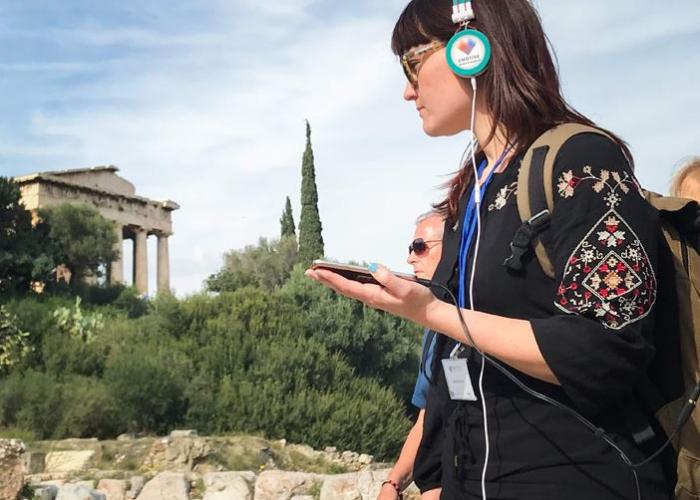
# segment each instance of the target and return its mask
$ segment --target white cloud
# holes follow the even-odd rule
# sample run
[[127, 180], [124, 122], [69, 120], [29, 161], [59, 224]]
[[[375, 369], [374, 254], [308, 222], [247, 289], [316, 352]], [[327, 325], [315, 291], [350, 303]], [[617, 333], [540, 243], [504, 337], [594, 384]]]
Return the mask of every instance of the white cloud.
[[[159, 21], [152, 26], [100, 26], [95, 21], [79, 23], [75, 32], [52, 31], [65, 42], [88, 51], [119, 48], [94, 61], [73, 57], [67, 61], [23, 61], [10, 63], [6, 69], [50, 79], [73, 75], [69, 82], [51, 87], [25, 114], [31, 117], [30, 141], [3, 139], [2, 155], [29, 158], [49, 169], [115, 163], [143, 196], [175, 199], [183, 208], [173, 214], [175, 235], [171, 241], [172, 284], [180, 294], [198, 289], [204, 279], [220, 266], [222, 253], [277, 234], [285, 196], [290, 195], [298, 223], [301, 158], [304, 146], [304, 118], [311, 119], [320, 209], [327, 254], [338, 259], [377, 261], [402, 269], [415, 218], [442, 195], [437, 187], [457, 165], [464, 138], [429, 139], [423, 134], [413, 106], [402, 102], [403, 76], [388, 46], [393, 23], [404, 1], [353, 4], [356, 16], [336, 15], [331, 22], [318, 17], [329, 5], [313, 0], [282, 2], [285, 12], [266, 10], [279, 4], [247, 1], [210, 3], [209, 16], [218, 20], [213, 27], [187, 25], [187, 9], [171, 13], [183, 26], [171, 26], [157, 16], [157, 9], [143, 13]], [[572, 4], [580, 8], [581, 2], [539, 2], [560, 59], [567, 91], [576, 105], [631, 141], [643, 173], [660, 185], [677, 158], [693, 152], [695, 125], [686, 121], [698, 104], [692, 69], [661, 75], [645, 74], [645, 68], [635, 68], [630, 55], [609, 54], [636, 46], [650, 30], [639, 28], [650, 8], [655, 10], [653, 37], [689, 34], [697, 7], [687, 0], [682, 15], [667, 6], [652, 7], [651, 2], [608, 2], [593, 0], [572, 19]], [[677, 54], [667, 65], [677, 69], [684, 54]], [[669, 82], [659, 92], [659, 81]]]
[[[323, 138], [332, 130], [331, 141], [346, 146], [364, 127], [371, 131], [371, 115], [392, 78], [401, 73], [387, 48], [388, 22], [367, 19], [309, 31], [282, 44], [279, 50], [244, 67], [231, 65], [211, 68], [206, 77], [189, 78], [188, 69], [196, 62], [199, 48], [191, 45], [177, 60], [168, 63], [146, 57], [128, 60], [126, 72], [114, 64], [107, 79], [79, 85], [72, 93], [97, 102], [115, 100], [128, 106], [88, 107], [70, 112], [42, 110], [34, 114], [35, 135], [68, 138], [76, 147], [73, 161], [81, 165], [112, 163], [121, 167], [123, 175], [136, 183], [140, 193], [155, 198], [173, 198], [184, 207], [174, 214], [176, 234], [172, 241], [174, 287], [183, 291], [195, 289], [208, 274], [217, 270], [223, 251], [256, 241], [258, 235], [276, 235], [285, 194], [298, 198], [300, 162], [304, 144], [304, 118], [311, 118], [317, 155], [319, 179], [337, 173], [338, 157], [348, 154], [339, 149], [326, 156]], [[359, 107], [366, 110], [359, 117], [351, 116]], [[326, 226], [334, 227], [331, 218]]]
[[[556, 49], [571, 55], [584, 55], [593, 56], [600, 53], [617, 53], [633, 49], [643, 52], [664, 41], [668, 37], [697, 33], [700, 29], [698, 22], [700, 18], [700, 3], [694, 0], [681, 0], [666, 3], [634, 0], [591, 0], [586, 2], [537, 0], [548, 35], [557, 40]], [[654, 64], [650, 62], [649, 67], [653, 68]]]

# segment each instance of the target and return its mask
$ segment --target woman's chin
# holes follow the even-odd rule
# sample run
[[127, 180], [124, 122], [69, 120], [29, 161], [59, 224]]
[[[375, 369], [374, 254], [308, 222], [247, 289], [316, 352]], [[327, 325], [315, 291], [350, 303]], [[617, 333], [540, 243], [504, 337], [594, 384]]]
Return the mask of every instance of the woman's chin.
[[436, 128], [434, 124], [430, 122], [430, 120], [423, 119], [422, 126], [423, 124], [423, 129], [425, 134], [431, 137], [437, 137], [444, 134], [441, 134], [438, 128]]
[[429, 118], [430, 117], [424, 118], [422, 116], [422, 123], [423, 129], [425, 134], [431, 137], [435, 137], [448, 136], [454, 135], [460, 132], [459, 128], [449, 126], [445, 123], [437, 123]]
[[466, 127], [439, 125], [436, 124], [424, 119], [423, 122], [423, 129], [425, 134], [431, 137], [437, 137], [452, 136], [456, 135], [460, 133], [466, 129]]

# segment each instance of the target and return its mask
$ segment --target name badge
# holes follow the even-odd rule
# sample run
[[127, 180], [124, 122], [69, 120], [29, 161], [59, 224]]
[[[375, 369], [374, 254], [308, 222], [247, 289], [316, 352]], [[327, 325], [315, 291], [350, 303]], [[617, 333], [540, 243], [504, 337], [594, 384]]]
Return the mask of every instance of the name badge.
[[445, 375], [450, 396], [452, 400], [469, 401], [476, 401], [477, 399], [470, 376], [467, 363], [467, 359], [463, 358], [450, 358], [448, 359], [443, 359], [442, 363]]

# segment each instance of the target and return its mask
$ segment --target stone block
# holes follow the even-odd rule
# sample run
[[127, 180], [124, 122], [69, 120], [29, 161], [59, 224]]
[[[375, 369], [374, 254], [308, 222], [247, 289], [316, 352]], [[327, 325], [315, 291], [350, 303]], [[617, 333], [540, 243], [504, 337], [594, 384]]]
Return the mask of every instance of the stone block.
[[29, 452], [24, 456], [26, 456], [25, 463], [26, 473], [30, 475], [43, 473], [45, 469], [45, 465], [46, 453], [42, 452]]
[[34, 496], [32, 500], [55, 500], [58, 494], [59, 486], [49, 485], [44, 485], [46, 486], [41, 486], [34, 489]]
[[98, 483], [97, 490], [105, 494], [107, 500], [126, 500], [127, 488], [128, 482], [125, 480], [107, 479], [103, 479]]
[[255, 484], [255, 493], [254, 500], [273, 500], [290, 499], [296, 495], [308, 495], [315, 484], [322, 482], [324, 477], [321, 475], [309, 473], [278, 471], [264, 471], [258, 477]]
[[171, 431], [170, 436], [171, 439], [174, 439], [188, 437], [195, 437], [199, 436], [197, 430], [191, 429], [189, 430], [175, 430]]
[[[320, 494], [320, 500], [375, 500], [379, 494], [381, 487], [381, 483], [388, 475], [391, 469], [386, 469], [378, 471], [364, 471], [364, 472], [325, 476]], [[420, 497], [420, 493], [414, 485], [412, 485], [404, 491], [404, 496], [405, 500], [418, 500]]]
[[89, 488], [83, 485], [73, 484], [67, 484], [60, 487], [58, 493], [56, 500], [107, 500], [104, 494]]
[[13, 439], [0, 439], [0, 500], [15, 500], [24, 483], [24, 457], [25, 447], [23, 442]]
[[146, 482], [144, 477], [140, 476], [132, 476], [129, 481], [130, 486], [127, 492], [127, 499], [136, 499], [144, 487]]
[[364, 500], [358, 484], [358, 474], [342, 474], [334, 476], [326, 476], [321, 489], [320, 496], [320, 500]]
[[146, 484], [137, 497], [137, 500], [161, 500], [165, 499], [172, 500], [189, 500], [189, 483], [184, 473], [165, 472], [161, 472]]
[[213, 472], [204, 474], [203, 479], [206, 489], [203, 500], [253, 500], [253, 487], [256, 478], [254, 473], [250, 472]]
[[47, 473], [66, 472], [80, 472], [85, 470], [91, 466], [95, 457], [95, 450], [82, 450], [80, 451], [59, 451], [47, 453], [45, 470]]

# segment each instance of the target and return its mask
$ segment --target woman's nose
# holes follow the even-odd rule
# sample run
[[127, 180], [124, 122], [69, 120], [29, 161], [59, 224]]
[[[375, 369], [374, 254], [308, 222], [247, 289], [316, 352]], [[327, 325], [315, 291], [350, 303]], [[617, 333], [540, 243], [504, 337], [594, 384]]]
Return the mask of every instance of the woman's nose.
[[411, 101], [416, 99], [417, 98], [417, 94], [415, 89], [411, 83], [407, 82], [404, 90], [403, 97], [406, 101]]

